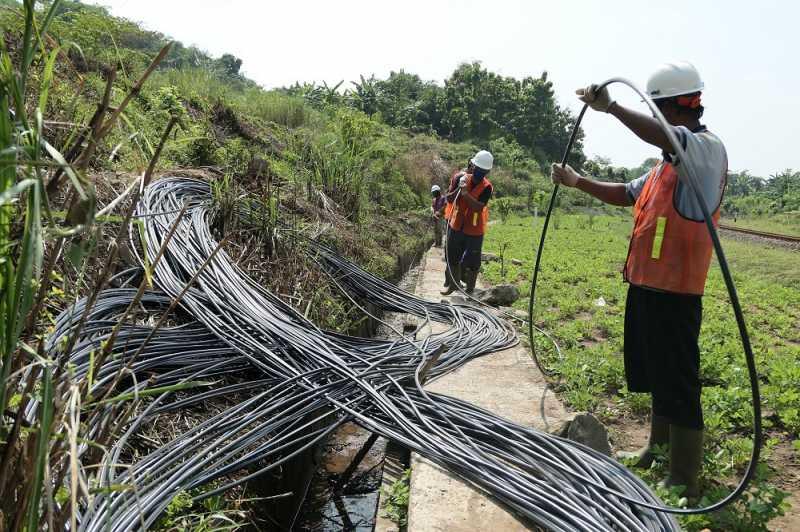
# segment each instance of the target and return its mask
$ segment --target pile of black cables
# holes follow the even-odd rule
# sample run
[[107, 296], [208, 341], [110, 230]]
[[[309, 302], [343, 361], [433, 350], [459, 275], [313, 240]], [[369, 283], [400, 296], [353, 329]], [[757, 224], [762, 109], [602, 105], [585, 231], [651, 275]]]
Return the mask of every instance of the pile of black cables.
[[[135, 215], [145, 223], [141, 263], [148, 266], [175, 229], [152, 273], [156, 290], [144, 294], [137, 311], [152, 317], [118, 324], [137, 291], [131, 288], [113, 288], [100, 293], [70, 353], [60, 353], [66, 337], [77, 329], [87, 303], [82, 300], [61, 315], [47, 347], [51, 355], [71, 364], [77, 377], [86, 381], [94, 397], [125, 394], [150, 397], [140, 401], [123, 434], [96, 459], [97, 447], [86, 444], [79, 451], [93, 466], [80, 472], [82, 486], [93, 480], [91, 494], [83, 498], [78, 528], [85, 531], [148, 529], [180, 492], [201, 492], [197, 499], [214, 495], [284, 465], [296, 455], [326, 439], [341, 423], [355, 422], [414, 451], [501, 502], [524, 521], [553, 531], [602, 530], [658, 531], [679, 529], [671, 516], [646, 508], [661, 504], [644, 483], [614, 460], [576, 443], [511, 422], [459, 399], [424, 391], [419, 374], [431, 361], [430, 378], [441, 376], [475, 358], [510, 347], [518, 341], [512, 325], [479, 308], [424, 301], [357, 267], [320, 242], [309, 240], [297, 250], [308, 253], [354, 303], [383, 311], [408, 313], [420, 319], [448, 324], [447, 330], [419, 338], [401, 333], [389, 339], [360, 338], [323, 330], [246, 275], [220, 247], [212, 231], [211, 190], [206, 182], [183, 178], [164, 178], [150, 185], [143, 193]], [[162, 416], [205, 404], [216, 398], [228, 398], [227, 405], [164, 444], [143, 453], [137, 437]], [[101, 368], [92, 370], [94, 358], [113, 332], [115, 345]], [[156, 328], [152, 323], [180, 298], [172, 324]], [[87, 442], [105, 420], [102, 414], [87, 420]], [[175, 384], [193, 386], [179, 393], [158, 391]], [[114, 416], [119, 403], [108, 403], [107, 416]]]

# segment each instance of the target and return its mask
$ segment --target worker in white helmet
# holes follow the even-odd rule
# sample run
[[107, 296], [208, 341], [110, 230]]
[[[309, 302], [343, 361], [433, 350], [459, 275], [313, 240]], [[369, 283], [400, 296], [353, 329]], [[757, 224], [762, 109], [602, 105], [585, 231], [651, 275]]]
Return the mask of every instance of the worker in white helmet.
[[626, 454], [639, 467], [649, 467], [653, 461], [655, 445], [669, 444], [670, 453], [670, 473], [664, 484], [684, 487], [683, 496], [694, 497], [700, 494], [699, 477], [703, 453], [703, 420], [699, 374], [700, 359], [698, 343], [702, 314], [702, 297], [713, 248], [699, 205], [689, 186], [682, 181], [688, 163], [697, 170], [700, 190], [716, 225], [727, 175], [727, 155], [723, 143], [700, 122], [704, 109], [700, 99], [704, 85], [696, 69], [686, 61], [661, 65], [647, 81], [647, 92], [669, 123], [685, 150], [687, 160], [677, 160], [670, 142], [654, 117], [626, 108], [613, 100], [607, 89], [593, 85], [577, 91], [578, 98], [595, 110], [611, 114], [642, 140], [662, 150], [662, 160], [643, 176], [626, 184], [603, 182], [581, 175], [570, 167], [552, 166], [553, 182], [579, 189], [609, 204], [634, 207], [634, 225], [623, 275], [629, 286], [625, 312], [624, 357], [628, 391], [650, 393], [652, 401], [651, 428], [648, 444], [638, 452]]
[[434, 229], [434, 247], [441, 247], [442, 243], [443, 225], [443, 219], [446, 202], [446, 198], [442, 195], [440, 186], [434, 184], [431, 189], [431, 194], [432, 198], [431, 205], [431, 218]]
[[448, 196], [447, 218], [449, 226], [446, 247], [446, 259], [448, 264], [445, 283], [446, 289], [440, 293], [448, 295], [458, 288], [460, 281], [464, 279], [467, 293], [473, 293], [481, 263], [482, 243], [488, 220], [488, 212], [487, 205], [493, 191], [492, 185], [487, 176], [493, 165], [493, 155], [485, 150], [480, 150], [470, 161], [468, 169], [471, 173], [461, 174], [451, 185]]

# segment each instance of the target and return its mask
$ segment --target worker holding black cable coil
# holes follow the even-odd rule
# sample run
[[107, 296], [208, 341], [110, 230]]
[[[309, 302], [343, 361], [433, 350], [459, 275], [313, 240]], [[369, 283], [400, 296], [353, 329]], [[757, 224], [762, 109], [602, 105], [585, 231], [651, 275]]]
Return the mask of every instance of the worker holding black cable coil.
[[[624, 355], [627, 386], [630, 391], [651, 393], [652, 400], [651, 431], [647, 445], [636, 453], [619, 453], [636, 461], [634, 465], [647, 468], [653, 463], [655, 445], [670, 444], [670, 467], [666, 485], [684, 486], [683, 496], [698, 497], [703, 450], [703, 429], [698, 340], [701, 323], [703, 293], [712, 253], [712, 242], [704, 224], [703, 214], [695, 196], [679, 178], [683, 169], [667, 136], [655, 118], [625, 108], [612, 99], [607, 89], [593, 85], [577, 91], [579, 98], [593, 109], [611, 114], [643, 140], [663, 150], [663, 159], [645, 175], [626, 184], [600, 182], [581, 176], [569, 166], [552, 165], [552, 178], [555, 183], [577, 188], [609, 204], [634, 207], [634, 225], [623, 275], [629, 285], [625, 317]], [[685, 62], [662, 64], [648, 80], [647, 92], [674, 130], [694, 168], [699, 170], [703, 197], [716, 225], [727, 173], [727, 156], [723, 143], [700, 122], [703, 112], [701, 93], [704, 87], [696, 68]]]
[[487, 176], [493, 165], [493, 155], [485, 150], [480, 150], [471, 160], [466, 173], [459, 176], [457, 181], [453, 178], [448, 195], [449, 206], [447, 217], [448, 225], [446, 248], [446, 259], [447, 263], [445, 289], [441, 293], [446, 296], [458, 289], [462, 278], [466, 284], [466, 293], [471, 294], [474, 290], [481, 264], [481, 255], [483, 238], [488, 220], [488, 211], [487, 204], [492, 195], [493, 187]]

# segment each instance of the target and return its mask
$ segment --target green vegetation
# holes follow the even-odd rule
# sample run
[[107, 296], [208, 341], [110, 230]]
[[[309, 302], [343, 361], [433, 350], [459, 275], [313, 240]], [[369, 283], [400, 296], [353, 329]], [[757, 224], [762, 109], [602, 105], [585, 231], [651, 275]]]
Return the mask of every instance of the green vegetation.
[[406, 469], [403, 473], [388, 489], [384, 489], [382, 493], [382, 504], [384, 509], [385, 515], [402, 528], [406, 526], [410, 491], [410, 481], [411, 469]]
[[[454, 141], [469, 141], [485, 146], [493, 143], [507, 147], [505, 153], [516, 152], [518, 159], [528, 156], [542, 164], [558, 159], [568, 139], [574, 119], [570, 112], [556, 103], [552, 86], [545, 71], [538, 78], [528, 77], [521, 80], [496, 74], [475, 63], [461, 64], [445, 82], [443, 87], [405, 71], [391, 72], [387, 79], [363, 78], [340, 91], [342, 83], [332, 88], [326, 85], [298, 84], [285, 90], [289, 93], [302, 96], [317, 107], [335, 104], [351, 106], [369, 115], [378, 117], [387, 124], [419, 132], [432, 132]], [[581, 134], [576, 143], [574, 160], [582, 161]]]
[[751, 216], [772, 215], [780, 213], [793, 213], [795, 221], [800, 214], [800, 172], [795, 172], [791, 168], [765, 178], [750, 175], [747, 171], [729, 174], [724, 205], [724, 211], [729, 217], [740, 216]]
[[172, 500], [161, 518], [152, 528], [158, 532], [174, 532], [190, 530], [194, 532], [230, 532], [241, 529], [245, 526], [243, 522], [246, 513], [239, 509], [239, 501], [228, 501], [219, 495], [206, 498], [199, 502], [193, 501], [193, 496], [200, 494], [199, 490], [195, 493], [179, 492]]
[[[640, 417], [649, 411], [649, 396], [626, 391], [622, 354], [624, 303], [627, 288], [619, 274], [625, 259], [631, 220], [620, 216], [566, 215], [556, 214], [544, 253], [537, 298], [536, 323], [557, 339], [564, 357], [559, 359], [546, 338], [537, 337], [537, 353], [558, 377], [557, 391], [573, 409], [593, 411], [607, 420], [628, 416]], [[769, 435], [766, 447], [767, 458], [776, 445], [788, 446], [800, 435], [800, 329], [796, 326], [800, 317], [800, 264], [794, 251], [725, 239], [724, 243], [746, 314], [761, 380], [765, 427]], [[707, 285], [700, 345], [702, 361], [703, 401], [707, 433], [705, 479], [708, 500], [719, 498], [746, 463], [752, 444], [749, 436], [752, 420], [747, 373], [735, 324], [719, 269], [713, 266]], [[484, 250], [522, 260], [522, 266], [511, 264], [485, 263], [484, 273], [490, 282], [516, 281], [526, 294], [543, 218], [515, 217], [491, 226]], [[757, 484], [746, 500], [724, 512], [684, 521], [692, 531], [708, 526], [721, 530], [765, 530], [762, 524], [781, 510], [784, 494], [766, 482], [770, 470], [762, 466]], [[527, 298], [516, 302], [516, 307], [527, 310]], [[657, 480], [659, 470], [648, 473], [648, 480]]]

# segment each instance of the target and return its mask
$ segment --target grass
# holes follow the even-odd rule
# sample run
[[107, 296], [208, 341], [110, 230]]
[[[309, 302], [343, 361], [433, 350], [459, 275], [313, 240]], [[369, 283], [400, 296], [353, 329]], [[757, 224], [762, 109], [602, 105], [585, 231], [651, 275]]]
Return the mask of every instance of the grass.
[[756, 245], [752, 242], [729, 238], [723, 238], [723, 244], [728, 261], [736, 271], [744, 272], [757, 279], [759, 278], [771, 284], [779, 285], [788, 288], [795, 288], [800, 285], [800, 258], [797, 251], [791, 251], [781, 247], [766, 245]]
[[[624, 305], [627, 287], [620, 278], [632, 222], [628, 217], [557, 214], [551, 223], [537, 295], [536, 323], [554, 335], [564, 355], [560, 360], [544, 338], [536, 338], [538, 350], [548, 366], [563, 379], [557, 391], [574, 410], [588, 410], [606, 418], [623, 414], [641, 416], [649, 411], [649, 396], [626, 391], [622, 353]], [[722, 241], [731, 265], [744, 309], [761, 379], [762, 403], [766, 413], [764, 423], [774, 441], [796, 440], [800, 431], [800, 298], [800, 255], [794, 251], [727, 239]], [[704, 318], [700, 341], [702, 363], [701, 376], [704, 382], [703, 401], [708, 439], [707, 452], [713, 459], [707, 468], [709, 484], [722, 476], [736, 477], [748, 458], [752, 420], [747, 373], [735, 323], [718, 266], [712, 266], [704, 299]], [[484, 264], [484, 274], [490, 282], [516, 282], [525, 295], [530, 291], [529, 277], [543, 219], [513, 216], [490, 227], [483, 250], [498, 254], [503, 247], [506, 258], [522, 260], [522, 266], [505, 261], [505, 280], [498, 263]], [[516, 308], [527, 309], [526, 297], [515, 303]]]
[[256, 118], [291, 128], [300, 127], [307, 123], [312, 113], [301, 98], [290, 96], [274, 91], [266, 91], [248, 84], [234, 85], [231, 80], [223, 78], [217, 73], [204, 68], [187, 67], [179, 69], [171, 69], [160, 71], [152, 80], [151, 88], [174, 87], [177, 93], [191, 103], [202, 106], [209, 102], [222, 101], [233, 106], [250, 118]]

